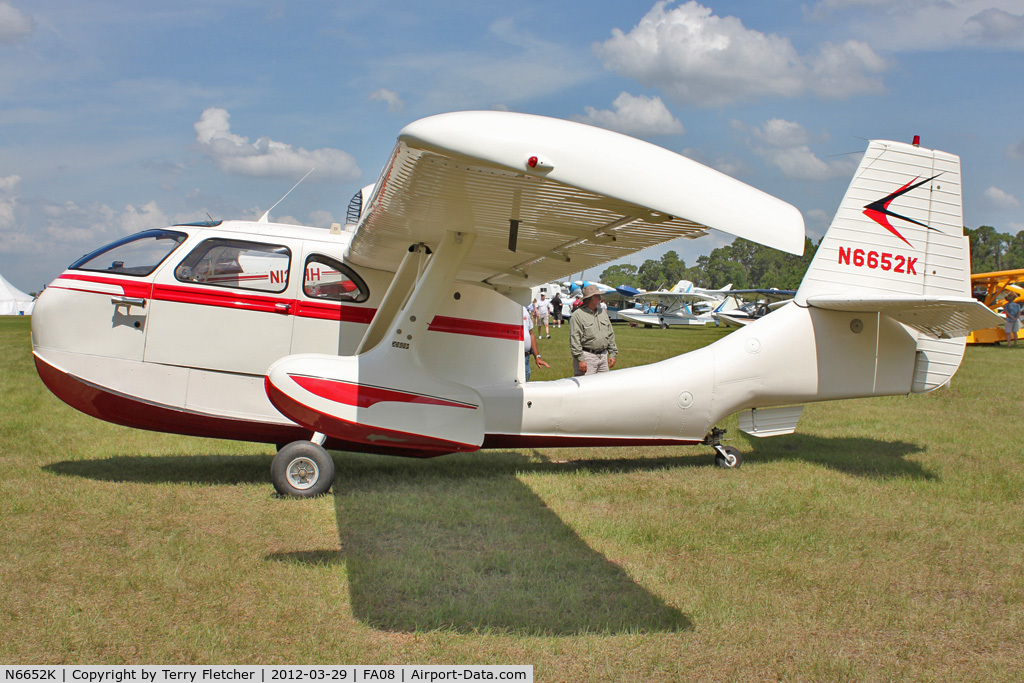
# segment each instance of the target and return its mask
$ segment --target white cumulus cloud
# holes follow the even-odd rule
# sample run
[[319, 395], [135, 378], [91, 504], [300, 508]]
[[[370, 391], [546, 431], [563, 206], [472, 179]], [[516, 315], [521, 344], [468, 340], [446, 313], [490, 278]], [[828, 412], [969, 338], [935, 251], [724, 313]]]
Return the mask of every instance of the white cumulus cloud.
[[883, 90], [879, 74], [887, 67], [885, 63], [865, 42], [851, 41], [838, 45], [822, 44], [813, 55], [801, 56], [787, 38], [748, 29], [735, 16], [720, 17], [694, 0], [676, 7], [668, 0], [660, 0], [628, 33], [615, 28], [610, 39], [593, 47], [604, 65], [649, 87], [657, 87], [675, 101], [701, 106], [718, 106], [767, 97], [792, 97], [810, 93], [832, 98]]
[[878, 49], [898, 51], [944, 49], [967, 45], [1016, 49], [1024, 49], [1024, 7], [1020, 0], [915, 0], [911, 2], [893, 2], [889, 0], [821, 0], [805, 12], [809, 19], [832, 22], [842, 22], [851, 32]]
[[1024, 139], [1021, 139], [1005, 150], [1008, 157], [1016, 159], [1024, 159]]
[[1020, 206], [1019, 200], [1011, 194], [1003, 190], [993, 186], [984, 191], [984, 196], [993, 207], [1000, 209], [1012, 209]]
[[681, 134], [685, 132], [683, 124], [673, 116], [659, 97], [634, 96], [623, 91], [613, 102], [614, 110], [600, 110], [589, 106], [585, 107], [586, 114], [582, 116], [574, 116], [574, 120], [631, 135], [637, 136], [667, 134]]
[[403, 111], [405, 106], [404, 102], [396, 92], [385, 88], [381, 88], [371, 93], [368, 99], [372, 101], [380, 101], [386, 103], [389, 112], [395, 113]]
[[824, 180], [851, 175], [859, 162], [859, 158], [849, 156], [827, 162], [819, 157], [810, 148], [811, 136], [799, 123], [776, 118], [767, 121], [757, 127], [750, 127], [738, 122], [733, 123], [734, 127], [747, 133], [752, 137], [751, 148], [764, 162], [779, 169], [786, 177], [801, 180]]
[[6, 194], [16, 192], [21, 181], [21, 176], [17, 175], [10, 175], [12, 176], [0, 177], [0, 193]]
[[15, 211], [18, 197], [17, 192], [21, 177], [17, 175], [12, 175], [5, 177], [0, 177], [0, 230], [4, 230], [8, 229], [14, 225]]
[[988, 8], [965, 20], [964, 26], [964, 34], [969, 41], [982, 44], [1005, 44], [1019, 43], [1024, 35], [1024, 15], [1012, 14], [998, 8]]
[[230, 129], [230, 115], [226, 110], [219, 108], [209, 108], [203, 112], [199, 121], [194, 124], [197, 141], [221, 170], [227, 173], [263, 178], [300, 178], [313, 167], [317, 169], [309, 180], [350, 180], [358, 178], [361, 173], [353, 157], [342, 150], [327, 148], [308, 150], [262, 137], [251, 143], [248, 138], [232, 133]]
[[16, 43], [32, 33], [34, 29], [34, 23], [31, 17], [27, 16], [8, 2], [0, 2], [0, 43]]

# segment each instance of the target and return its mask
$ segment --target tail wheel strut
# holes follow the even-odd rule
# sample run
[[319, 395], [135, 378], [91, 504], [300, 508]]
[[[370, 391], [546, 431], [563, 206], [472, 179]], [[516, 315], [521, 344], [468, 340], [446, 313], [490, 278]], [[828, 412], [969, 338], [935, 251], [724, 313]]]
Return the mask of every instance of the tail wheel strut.
[[721, 440], [728, 430], [716, 428], [715, 428], [707, 435], [702, 443], [709, 445], [713, 448], [715, 456], [715, 466], [726, 469], [736, 469], [740, 467], [742, 463], [742, 453], [735, 447], [722, 445]]

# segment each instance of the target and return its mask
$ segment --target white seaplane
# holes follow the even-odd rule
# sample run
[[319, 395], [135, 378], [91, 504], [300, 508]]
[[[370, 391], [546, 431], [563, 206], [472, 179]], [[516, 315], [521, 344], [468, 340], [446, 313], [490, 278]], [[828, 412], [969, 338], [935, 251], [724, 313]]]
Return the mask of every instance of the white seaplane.
[[[734, 290], [728, 294], [733, 301], [731, 306], [723, 306], [713, 312], [715, 319], [721, 324], [728, 326], [736, 327], [748, 324], [789, 303], [796, 294], [794, 290], [764, 289], [751, 289], [747, 290]], [[744, 301], [743, 296], [754, 294], [751, 301]]]
[[660, 362], [593, 376], [524, 383], [522, 308], [534, 287], [675, 238], [703, 236], [709, 227], [796, 254], [804, 247], [804, 224], [796, 208], [698, 163], [642, 141], [582, 124], [508, 112], [461, 112], [428, 117], [405, 127], [377, 182], [358, 193], [350, 207], [351, 226], [327, 230], [257, 221], [224, 221], [147, 230], [97, 250], [68, 267], [40, 296], [33, 315], [33, 349], [39, 375], [52, 392], [73, 407], [100, 419], [144, 429], [279, 444], [271, 479], [280, 493], [308, 497], [329, 490], [335, 465], [325, 448], [422, 457], [477, 449], [708, 444], [722, 467], [740, 466], [740, 453], [720, 443], [720, 421], [740, 411], [740, 428], [757, 436], [791, 433], [804, 402], [928, 391], [947, 383], [960, 364], [967, 332], [999, 322], [997, 315], [969, 296], [968, 247], [962, 229], [959, 157], [897, 142], [872, 142], [792, 304], [702, 349]]
[[696, 287], [690, 280], [680, 280], [671, 289], [639, 293], [632, 298], [639, 305], [619, 311], [619, 317], [628, 322], [648, 327], [657, 326], [664, 329], [672, 326], [695, 327], [703, 328], [709, 324], [718, 324], [715, 314], [721, 311], [735, 309], [739, 303], [730, 296], [732, 286], [719, 290], [708, 290]]

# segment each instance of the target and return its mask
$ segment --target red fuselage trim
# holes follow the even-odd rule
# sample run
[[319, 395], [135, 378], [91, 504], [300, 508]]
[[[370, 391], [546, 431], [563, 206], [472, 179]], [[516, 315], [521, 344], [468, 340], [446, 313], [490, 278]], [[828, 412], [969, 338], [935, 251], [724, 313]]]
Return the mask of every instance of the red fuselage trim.
[[454, 452], [476, 451], [479, 446], [406, 432], [357, 423], [323, 413], [300, 402], [277, 387], [266, 376], [265, 381], [265, 390], [270, 401], [282, 414], [296, 422], [316, 431], [340, 440], [368, 444], [378, 447], [385, 446], [394, 449], [395, 454], [407, 455], [437, 455]]
[[[237, 289], [222, 287], [200, 287], [177, 285], [157, 284], [128, 277], [121, 278], [65, 272], [49, 286], [57, 288], [87, 291], [87, 283], [122, 287], [124, 296], [197, 305], [276, 313], [306, 318], [369, 324], [377, 311], [373, 308], [311, 300], [295, 300], [267, 295], [253, 294]], [[459, 318], [437, 315], [427, 328], [431, 331], [518, 341], [523, 339], [522, 325]], [[110, 294], [97, 288], [92, 293]]]
[[35, 354], [35, 365], [40, 378], [53, 394], [72, 407], [86, 414], [108, 422], [146, 430], [215, 438], [272, 443], [285, 443], [295, 440], [309, 438], [309, 431], [297, 425], [287, 425], [259, 422], [195, 412], [142, 400], [95, 384], [54, 367]]
[[[277, 444], [310, 439], [312, 430], [295, 425], [283, 425], [198, 413], [145, 401], [101, 387], [58, 369], [35, 354], [34, 359], [39, 376], [52, 393], [73, 408], [98, 419], [138, 429], [202, 437]], [[514, 448], [693, 445], [701, 442], [690, 440], [665, 440], [507, 434], [486, 435], [480, 449]], [[387, 442], [357, 441], [337, 437], [329, 431], [317, 430], [329, 435], [325, 447], [334, 450], [372, 453], [411, 457], [433, 457], [456, 451], [476, 450], [467, 444], [451, 444], [460, 448], [442, 446], [443, 441], [430, 450], [421, 444], [399, 445]]]
[[471, 409], [477, 409], [476, 405], [448, 400], [438, 397], [328, 378], [289, 374], [290, 378], [298, 385], [310, 393], [333, 402], [361, 408], [367, 408], [381, 402], [394, 402]]

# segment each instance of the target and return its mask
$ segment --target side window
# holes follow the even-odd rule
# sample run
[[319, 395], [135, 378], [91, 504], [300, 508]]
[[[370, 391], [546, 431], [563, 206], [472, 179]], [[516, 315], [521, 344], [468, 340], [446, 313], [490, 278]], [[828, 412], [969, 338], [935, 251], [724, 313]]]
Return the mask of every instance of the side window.
[[336, 260], [326, 256], [313, 254], [307, 258], [304, 271], [303, 293], [310, 298], [334, 301], [360, 303], [368, 300], [369, 294], [367, 285], [352, 269]]
[[72, 269], [135, 276], [148, 276], [188, 237], [185, 233], [167, 230], [148, 230], [122, 239], [94, 251], [78, 260], [68, 268]]
[[179, 281], [225, 287], [279, 293], [287, 288], [290, 263], [290, 251], [288, 247], [222, 238], [204, 240], [182, 261], [175, 271], [175, 276]]

